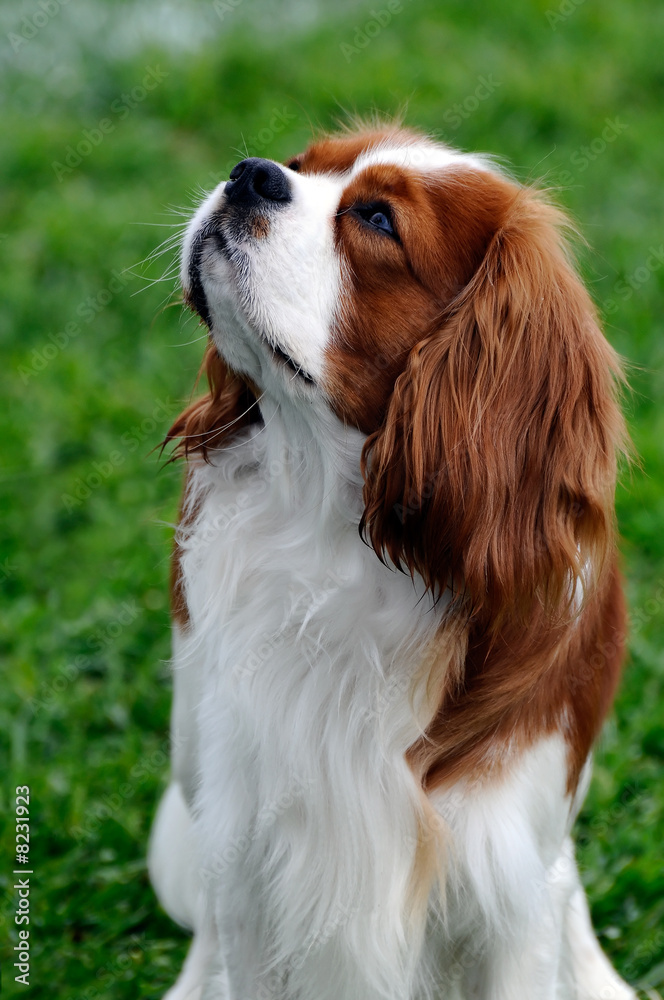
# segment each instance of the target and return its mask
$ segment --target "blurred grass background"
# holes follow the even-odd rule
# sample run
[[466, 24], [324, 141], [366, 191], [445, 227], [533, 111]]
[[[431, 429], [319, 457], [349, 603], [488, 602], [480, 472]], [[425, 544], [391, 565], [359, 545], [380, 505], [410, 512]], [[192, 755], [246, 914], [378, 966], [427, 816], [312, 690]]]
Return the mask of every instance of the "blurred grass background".
[[283, 158], [303, 148], [316, 126], [330, 127], [343, 110], [394, 112], [407, 101], [407, 121], [466, 149], [492, 151], [510, 162], [521, 179], [544, 177], [579, 221], [590, 245], [582, 264], [612, 342], [630, 364], [629, 423], [643, 466], [625, 474], [617, 499], [632, 620], [631, 657], [619, 698], [598, 750], [592, 789], [578, 827], [579, 859], [600, 940], [620, 971], [651, 999], [664, 989], [663, 770], [664, 590], [664, 143], [664, 8], [658, 0], [498, 2], [415, 0], [325, 6], [310, 0], [161, 3], [25, 0], [0, 9], [0, 294], [2, 471], [0, 475], [1, 689], [0, 722], [3, 834], [0, 870], [2, 975], [8, 997], [26, 990], [14, 982], [13, 799], [16, 784], [32, 790], [31, 997], [159, 998], [181, 965], [187, 941], [159, 909], [147, 881], [144, 860], [151, 815], [167, 774], [169, 621], [166, 596], [170, 529], [177, 507], [180, 472], [151, 453], [192, 388], [203, 346], [202, 330], [171, 301], [175, 281], [156, 282], [171, 265], [173, 253], [140, 265], [191, 209], [201, 189], [213, 187], [244, 154]]

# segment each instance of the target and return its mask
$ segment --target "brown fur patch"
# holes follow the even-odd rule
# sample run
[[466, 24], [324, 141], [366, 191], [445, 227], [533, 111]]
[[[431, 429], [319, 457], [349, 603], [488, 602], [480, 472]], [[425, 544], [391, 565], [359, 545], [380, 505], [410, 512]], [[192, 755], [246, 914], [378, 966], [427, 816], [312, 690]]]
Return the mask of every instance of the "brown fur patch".
[[[173, 540], [170, 564], [170, 576], [169, 581], [171, 614], [174, 621], [183, 631], [189, 627], [189, 613], [185, 595], [180, 563], [181, 553], [176, 534]], [[181, 498], [178, 517], [178, 531], [184, 523], [184, 518], [183, 514], [186, 503], [187, 480], [186, 478]]]
[[586, 605], [575, 627], [561, 624], [556, 629], [540, 614], [540, 636], [531, 633], [524, 642], [524, 635], [512, 622], [512, 630], [504, 625], [499, 635], [492, 639], [484, 628], [476, 626], [472, 630], [461, 683], [444, 685], [438, 711], [425, 736], [411, 748], [408, 760], [428, 791], [472, 773], [489, 778], [502, 770], [503, 764], [545, 735], [560, 731], [568, 743], [568, 791], [574, 792], [583, 766], [612, 701], [620, 675], [626, 632], [626, 615], [619, 575], [614, 565]]
[[269, 219], [260, 215], [256, 215], [250, 219], [251, 233], [255, 239], [265, 239], [269, 236], [270, 230], [270, 224]]

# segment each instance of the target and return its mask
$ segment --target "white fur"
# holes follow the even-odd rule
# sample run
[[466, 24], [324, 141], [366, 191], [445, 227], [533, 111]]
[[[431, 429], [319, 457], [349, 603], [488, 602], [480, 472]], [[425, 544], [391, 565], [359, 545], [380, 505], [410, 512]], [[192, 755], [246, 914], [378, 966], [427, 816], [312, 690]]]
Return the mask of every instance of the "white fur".
[[388, 164], [419, 172], [443, 171], [447, 169], [461, 166], [475, 170], [484, 170], [495, 169], [489, 158], [476, 154], [463, 153], [451, 148], [431, 141], [419, 139], [395, 147], [388, 140], [373, 147], [358, 157], [351, 171], [353, 177], [369, 166], [380, 164]]
[[[229, 355], [227, 338], [219, 346], [230, 364], [262, 382], [272, 381], [275, 368], [281, 373], [282, 363], [275, 365], [270, 353], [262, 344], [279, 347], [317, 381], [322, 378], [325, 353], [339, 298], [342, 268], [334, 247], [334, 219], [344, 183], [337, 177], [301, 175], [280, 167], [288, 177], [292, 192], [292, 201], [266, 210], [269, 227], [269, 237], [257, 239], [249, 234], [241, 238], [229, 230], [226, 235], [231, 253], [230, 260], [223, 257], [215, 246], [209, 246], [203, 262], [205, 281], [213, 325], [223, 330], [230, 322], [242, 337], [242, 353], [238, 353], [238, 344]], [[189, 282], [187, 262], [194, 235], [223, 203], [225, 184], [221, 184], [200, 206], [185, 238], [182, 279], [186, 289]]]
[[[287, 429], [277, 409], [265, 415], [270, 430], [249, 435], [244, 445], [219, 456], [220, 466], [196, 470], [192, 494], [201, 509], [193, 531], [183, 541], [186, 594], [192, 617], [191, 636], [182, 652], [195, 666], [204, 695], [197, 716], [200, 782], [193, 809], [202, 817], [197, 826], [204, 879], [213, 889], [212, 907], [231, 897], [231, 914], [223, 904], [213, 911], [219, 924], [233, 938], [239, 917], [244, 930], [231, 949], [231, 979], [238, 996], [252, 995], [268, 966], [305, 986], [311, 976], [309, 950], [315, 955], [314, 968], [333, 968], [332, 953], [341, 952], [348, 980], [342, 987], [338, 974], [316, 994], [329, 997], [367, 995], [364, 977], [384, 996], [399, 982], [401, 996], [412, 973], [403, 916], [416, 843], [417, 791], [405, 761], [405, 751], [421, 732], [408, 700], [412, 668], [438, 623], [429, 599], [405, 577], [385, 569], [357, 536], [357, 496], [339, 489], [357, 480], [361, 436], [330, 423], [324, 456], [305, 423], [294, 418]], [[375, 940], [386, 942], [376, 955], [370, 947]], [[344, 461], [350, 469], [339, 478]]]
[[[172, 786], [159, 812], [151, 849], [150, 872], [164, 907], [196, 932], [190, 957], [168, 1000], [594, 1000], [634, 996], [616, 979], [592, 936], [568, 836], [580, 800], [566, 795], [566, 745], [558, 732], [509, 761], [499, 776], [460, 783], [433, 796], [441, 827], [432, 828], [404, 754], [427, 726], [426, 699], [412, 684], [438, 628], [445, 601], [434, 606], [422, 583], [383, 565], [357, 535], [361, 506], [360, 452], [364, 438], [333, 416], [320, 389], [305, 385], [270, 354], [270, 339], [285, 349], [315, 377], [324, 379], [324, 354], [343, 277], [331, 242], [331, 224], [344, 179], [293, 177], [295, 199], [272, 214], [270, 236], [240, 249], [241, 267], [209, 248], [201, 265], [216, 344], [229, 363], [258, 382], [263, 423], [244, 430], [206, 463], [194, 464], [179, 544], [190, 628], [175, 635]], [[424, 924], [408, 916], [413, 870], [422, 827], [437, 839], [446, 864], [444, 892], [432, 890]], [[193, 237], [223, 199], [223, 185], [199, 208], [184, 246], [184, 286]], [[458, 154], [424, 143], [432, 170], [442, 168]], [[308, 254], [313, 265], [297, 276]]]

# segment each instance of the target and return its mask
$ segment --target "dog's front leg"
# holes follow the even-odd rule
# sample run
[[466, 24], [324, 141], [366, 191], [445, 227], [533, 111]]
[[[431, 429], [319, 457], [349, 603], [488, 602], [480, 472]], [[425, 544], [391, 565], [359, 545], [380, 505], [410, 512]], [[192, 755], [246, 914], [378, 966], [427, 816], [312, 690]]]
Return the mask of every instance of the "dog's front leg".
[[575, 985], [574, 1000], [636, 1000], [636, 994], [619, 976], [613, 968], [601, 949], [592, 926], [587, 899], [574, 863], [572, 875], [573, 884], [565, 916], [565, 935], [571, 975]]
[[[229, 990], [225, 966], [219, 958], [218, 943], [212, 927], [202, 927], [194, 936], [182, 970], [174, 986], [164, 995], [163, 1000], [202, 1000], [214, 997], [214, 1000], [232, 1000], [232, 995]], [[209, 992], [208, 988], [210, 984], [214, 985], [214, 993]]]
[[481, 1000], [576, 1000], [576, 995], [560, 976], [563, 939], [563, 922], [567, 899], [566, 894], [555, 890], [550, 892], [543, 906], [515, 927], [513, 923], [506, 932], [497, 934], [489, 946], [478, 972], [476, 995]]

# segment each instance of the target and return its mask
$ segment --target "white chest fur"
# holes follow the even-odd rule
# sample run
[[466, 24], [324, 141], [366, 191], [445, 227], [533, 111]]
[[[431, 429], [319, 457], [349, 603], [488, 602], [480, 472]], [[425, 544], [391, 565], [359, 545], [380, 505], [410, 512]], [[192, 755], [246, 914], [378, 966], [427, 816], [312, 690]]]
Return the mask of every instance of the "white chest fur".
[[[187, 633], [177, 635], [175, 655], [174, 770], [194, 818], [193, 845], [205, 892], [205, 926], [213, 939], [203, 1000], [256, 998], [338, 1000], [485, 996], [480, 984], [495, 982], [498, 968], [506, 985], [496, 1000], [534, 998], [530, 983], [542, 975], [518, 958], [526, 941], [544, 935], [549, 981], [556, 982], [567, 897], [575, 884], [573, 870], [560, 892], [556, 864], [571, 817], [565, 794], [565, 743], [556, 735], [516, 760], [503, 781], [491, 786], [464, 783], [435, 795], [434, 805], [444, 820], [449, 858], [446, 911], [431, 909], [426, 945], [410, 915], [414, 865], [422, 832], [421, 797], [404, 755], [428, 721], [413, 680], [440, 623], [441, 606], [434, 607], [419, 582], [385, 567], [358, 536], [361, 490], [358, 473], [361, 438], [338, 427], [317, 437], [332, 443], [324, 452], [306, 428], [282, 427], [278, 410], [260, 431], [251, 431], [191, 474], [181, 542], [183, 579], [191, 623]], [[546, 880], [553, 865], [555, 893]]]
[[[387, 994], [406, 976], [408, 927], [404, 926], [417, 841], [417, 789], [404, 753], [421, 732], [411, 700], [412, 677], [439, 622], [439, 611], [408, 577], [385, 567], [357, 535], [359, 483], [339, 470], [339, 452], [323, 456], [306, 437], [301, 447], [286, 446], [274, 425], [221, 453], [217, 464], [194, 470], [188, 501], [198, 514], [182, 540], [182, 570], [192, 626], [178, 644], [176, 686], [189, 689], [186, 701], [195, 708], [195, 718], [180, 723], [198, 758], [183, 769], [198, 787], [186, 791], [193, 801], [204, 879], [224, 937], [233, 939], [240, 924], [244, 970], [250, 964], [246, 950], [288, 976], [290, 991], [303, 970], [314, 952], [319, 967], [323, 951], [350, 950], [369, 976], [381, 982]], [[386, 942], [374, 969], [366, 969], [377, 940]], [[366, 995], [365, 984], [345, 984], [349, 994]]]

